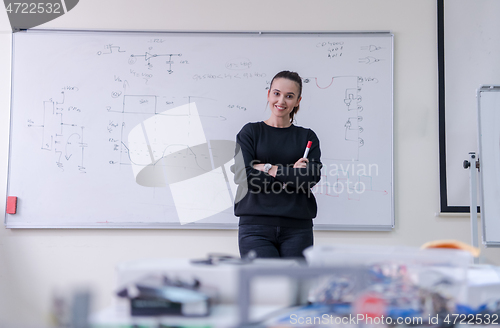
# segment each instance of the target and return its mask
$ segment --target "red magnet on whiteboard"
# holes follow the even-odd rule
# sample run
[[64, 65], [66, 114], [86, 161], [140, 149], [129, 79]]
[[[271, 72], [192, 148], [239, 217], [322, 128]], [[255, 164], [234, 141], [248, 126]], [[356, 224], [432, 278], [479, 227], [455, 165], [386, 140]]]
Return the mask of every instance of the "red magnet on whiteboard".
[[8, 196], [7, 200], [6, 211], [7, 214], [14, 214], [16, 213], [17, 205], [17, 197], [15, 196]]

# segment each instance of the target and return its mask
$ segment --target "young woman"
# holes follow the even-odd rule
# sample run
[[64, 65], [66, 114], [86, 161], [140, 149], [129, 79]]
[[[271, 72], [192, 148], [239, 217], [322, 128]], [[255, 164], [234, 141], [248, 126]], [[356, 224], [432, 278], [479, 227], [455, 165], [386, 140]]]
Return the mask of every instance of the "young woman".
[[[252, 250], [256, 252], [257, 257], [303, 257], [302, 251], [313, 244], [313, 219], [317, 212], [317, 204], [311, 189], [321, 178], [320, 146], [318, 138], [312, 130], [294, 125], [294, 115], [298, 112], [302, 94], [302, 80], [296, 72], [282, 71], [273, 78], [267, 97], [271, 115], [266, 121], [246, 124], [237, 135], [236, 142], [242, 154], [235, 156], [235, 180], [238, 185], [238, 192], [235, 203], [235, 215], [239, 217], [239, 246], [240, 254], [243, 258]], [[307, 158], [303, 158], [306, 147], [310, 140], [312, 144]]]

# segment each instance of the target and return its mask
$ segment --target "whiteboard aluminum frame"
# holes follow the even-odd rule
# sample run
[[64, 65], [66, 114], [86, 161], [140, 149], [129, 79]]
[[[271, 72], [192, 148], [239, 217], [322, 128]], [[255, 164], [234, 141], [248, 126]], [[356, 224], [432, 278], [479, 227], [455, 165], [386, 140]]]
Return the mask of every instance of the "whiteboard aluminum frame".
[[[391, 100], [391, 159], [390, 163], [391, 175], [391, 216], [389, 225], [360, 225], [354, 226], [342, 224], [316, 224], [313, 230], [332, 231], [391, 231], [395, 226], [394, 175], [394, 34], [389, 30], [366, 31], [176, 31], [154, 30], [143, 30], [65, 29], [35, 29], [22, 30], [15, 33], [29, 33], [46, 32], [69, 33], [89, 32], [104, 33], [149, 33], [175, 35], [254, 35], [260, 35], [291, 36], [295, 35], [302, 36], [323, 36], [327, 35], [359, 37], [372, 36], [390, 37], [391, 49]], [[238, 225], [214, 223], [200, 225], [195, 223], [188, 224], [156, 223], [126, 223], [88, 224], [73, 224], [63, 225], [59, 223], [55, 224], [27, 225], [8, 222], [6, 213], [4, 213], [4, 222], [5, 228], [12, 229], [170, 229], [183, 230], [187, 229], [232, 230], [238, 229]], [[7, 184], [7, 194], [9, 196], [11, 160], [10, 156], [12, 144], [12, 115], [13, 108], [12, 101], [14, 90], [13, 82], [14, 48], [15, 39], [14, 34], [11, 40], [11, 91], [9, 137], [9, 152]]]
[[[480, 205], [482, 210], [481, 214], [482, 232], [483, 240], [483, 244], [488, 247], [500, 247], [500, 241], [487, 240], [486, 222], [491, 219], [500, 221], [500, 217], [495, 218], [495, 217], [489, 218], [489, 209], [485, 205], [485, 192], [484, 187], [486, 181], [486, 184], [493, 182], [492, 179], [485, 179], [484, 174], [482, 174], [482, 159], [481, 157], [483, 153], [482, 131], [481, 120], [481, 93], [486, 92], [500, 92], [500, 85], [482, 85], [477, 89], [478, 127], [478, 150], [479, 148], [478, 160], [480, 163], [479, 173], [480, 195]], [[499, 213], [500, 211], [500, 205], [499, 207]]]

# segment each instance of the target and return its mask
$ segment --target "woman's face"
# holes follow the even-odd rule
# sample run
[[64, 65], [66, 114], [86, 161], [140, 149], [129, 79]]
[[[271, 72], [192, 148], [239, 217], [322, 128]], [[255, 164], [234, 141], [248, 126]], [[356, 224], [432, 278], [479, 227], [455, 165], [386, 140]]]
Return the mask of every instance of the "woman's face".
[[268, 100], [270, 109], [273, 115], [279, 118], [289, 119], [291, 113], [294, 108], [298, 106], [301, 100], [301, 97], [299, 97], [299, 85], [294, 81], [284, 78], [276, 78], [273, 82], [269, 91], [268, 92]]

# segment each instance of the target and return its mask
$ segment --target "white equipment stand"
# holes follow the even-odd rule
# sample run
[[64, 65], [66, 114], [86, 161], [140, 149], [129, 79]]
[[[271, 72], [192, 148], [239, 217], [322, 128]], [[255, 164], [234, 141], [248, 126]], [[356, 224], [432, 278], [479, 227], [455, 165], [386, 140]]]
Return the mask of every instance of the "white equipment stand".
[[[464, 160], [463, 165], [464, 169], [470, 169], [470, 216], [471, 222], [472, 244], [474, 247], [478, 248], [478, 238], [477, 215], [477, 172], [480, 166], [475, 152], [469, 152], [469, 160]], [[478, 259], [477, 257], [473, 259], [477, 265]]]

